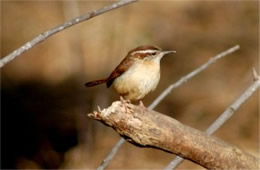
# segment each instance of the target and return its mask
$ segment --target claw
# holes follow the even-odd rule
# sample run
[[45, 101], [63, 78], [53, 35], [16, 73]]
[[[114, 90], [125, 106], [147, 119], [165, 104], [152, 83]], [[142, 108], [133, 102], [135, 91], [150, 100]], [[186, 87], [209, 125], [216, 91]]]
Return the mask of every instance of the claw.
[[127, 106], [126, 104], [131, 102], [129, 100], [125, 100], [122, 96], [120, 96], [120, 100], [123, 105], [125, 109], [125, 113], [126, 112], [128, 111]]
[[120, 97], [120, 101], [123, 102], [124, 100], [124, 99], [121, 95]]
[[121, 95], [120, 97], [120, 101], [126, 103], [131, 103], [129, 99], [124, 99]]
[[141, 100], [139, 102], [139, 106], [140, 106], [143, 113], [145, 112], [147, 108], [146, 108]]
[[139, 102], [139, 106], [145, 108], [146, 108], [141, 100]]

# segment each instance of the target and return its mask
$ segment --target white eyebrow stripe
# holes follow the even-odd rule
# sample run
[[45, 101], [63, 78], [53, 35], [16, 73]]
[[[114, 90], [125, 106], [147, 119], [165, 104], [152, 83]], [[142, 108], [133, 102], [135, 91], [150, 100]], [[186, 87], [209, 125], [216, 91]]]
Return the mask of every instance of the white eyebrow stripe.
[[151, 53], [158, 52], [158, 50], [142, 50], [140, 51], [136, 51], [131, 54], [133, 55], [137, 53]]

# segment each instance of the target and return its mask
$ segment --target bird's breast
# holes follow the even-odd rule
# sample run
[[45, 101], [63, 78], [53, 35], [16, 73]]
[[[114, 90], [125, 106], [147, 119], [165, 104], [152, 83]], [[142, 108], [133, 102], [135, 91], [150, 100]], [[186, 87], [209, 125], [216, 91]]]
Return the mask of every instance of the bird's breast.
[[138, 100], [142, 99], [145, 95], [154, 90], [157, 86], [160, 79], [160, 65], [158, 62], [154, 62], [148, 61], [150, 62], [143, 61], [142, 61], [134, 63], [126, 72], [125, 71], [122, 75], [115, 79], [113, 86], [118, 93], [127, 99], [132, 100]]

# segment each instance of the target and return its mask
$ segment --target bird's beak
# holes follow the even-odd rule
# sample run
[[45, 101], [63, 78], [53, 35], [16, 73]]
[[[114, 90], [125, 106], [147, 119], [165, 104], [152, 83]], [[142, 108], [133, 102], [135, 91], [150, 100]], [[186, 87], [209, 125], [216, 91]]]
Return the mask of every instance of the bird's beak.
[[162, 53], [165, 55], [171, 53], [176, 53], [176, 51], [163, 51]]

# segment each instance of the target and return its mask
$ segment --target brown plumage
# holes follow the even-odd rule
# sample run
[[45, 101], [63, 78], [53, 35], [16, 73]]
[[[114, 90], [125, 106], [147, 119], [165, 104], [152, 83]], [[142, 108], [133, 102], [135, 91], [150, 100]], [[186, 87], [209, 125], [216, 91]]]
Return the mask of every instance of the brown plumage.
[[85, 86], [90, 87], [94, 86], [104, 83], [108, 82], [107, 81], [107, 79], [99, 79], [101, 80], [97, 80], [85, 83]]
[[[115, 79], [126, 71], [132, 66], [135, 59], [137, 58], [142, 59], [146, 57], [148, 55], [150, 55], [150, 53], [137, 53], [134, 52], [139, 51], [150, 49], [151, 50], [156, 50], [160, 51], [161, 49], [157, 47], [149, 45], [144, 45], [146, 46], [141, 46], [134, 49], [128, 52], [127, 56], [123, 59], [120, 63], [109, 76], [108, 78], [104, 79], [96, 80], [89, 82], [85, 83], [85, 86], [90, 87], [98, 85], [104, 83], [106, 83], [107, 88], [109, 88], [112, 84]], [[133, 53], [135, 53], [135, 54], [133, 56]]]
[[105, 83], [108, 88], [112, 85], [117, 92], [126, 99], [133, 101], [142, 99], [145, 95], [154, 90], [158, 84], [160, 77], [160, 61], [163, 56], [174, 51], [163, 51], [159, 48], [154, 46], [140, 46], [130, 51], [127, 55], [113, 71], [107, 78], [93, 81], [84, 84], [89, 87]]

